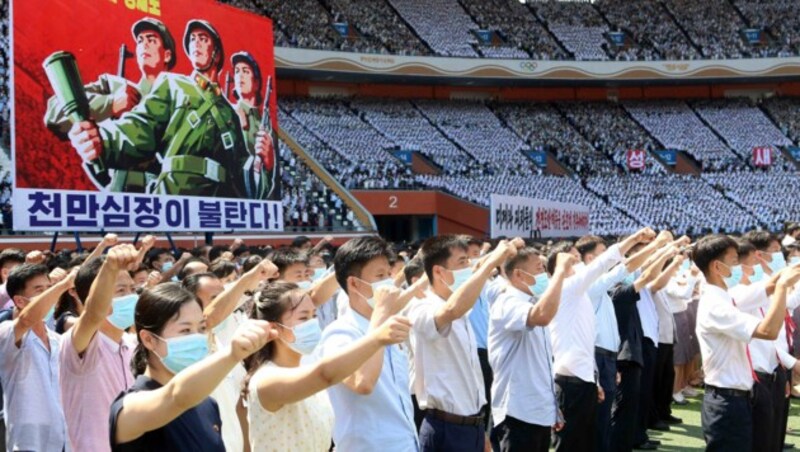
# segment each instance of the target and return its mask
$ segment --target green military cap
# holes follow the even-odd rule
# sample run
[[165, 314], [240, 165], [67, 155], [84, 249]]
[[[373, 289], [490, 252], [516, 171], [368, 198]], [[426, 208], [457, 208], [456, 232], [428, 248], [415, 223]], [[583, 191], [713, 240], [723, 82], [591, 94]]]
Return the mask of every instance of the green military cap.
[[175, 65], [177, 60], [177, 56], [174, 39], [165, 24], [157, 19], [148, 17], [139, 20], [133, 24], [131, 31], [135, 41], [139, 34], [146, 30], [151, 30], [157, 32], [160, 36], [166, 50], [170, 50], [171, 54], [171, 58], [167, 65], [167, 69], [171, 70]]
[[224, 63], [224, 52], [221, 37], [217, 31], [208, 21], [200, 19], [193, 19], [187, 22], [187, 23], [183, 41], [185, 53], [189, 56], [189, 43], [191, 31], [196, 28], [201, 28], [209, 34], [214, 42], [214, 53], [212, 56], [212, 63], [216, 57], [217, 58], [216, 67], [217, 71], [221, 70]]
[[256, 91], [259, 95], [259, 99], [262, 88], [262, 78], [260, 68], [253, 56], [248, 51], [241, 51], [231, 55], [231, 64], [234, 69], [237, 63], [244, 63], [250, 66], [253, 72], [255, 81]]

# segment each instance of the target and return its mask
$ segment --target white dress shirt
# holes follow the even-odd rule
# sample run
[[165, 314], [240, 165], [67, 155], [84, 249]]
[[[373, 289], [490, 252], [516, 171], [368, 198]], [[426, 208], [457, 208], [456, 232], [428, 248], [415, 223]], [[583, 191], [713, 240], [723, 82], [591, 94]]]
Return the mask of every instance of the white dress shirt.
[[655, 346], [657, 346], [659, 342], [659, 319], [654, 298], [649, 288], [645, 287], [640, 292], [640, 299], [637, 303], [637, 309], [639, 313], [644, 336], [652, 341]]
[[589, 296], [592, 302], [595, 315], [595, 320], [597, 332], [595, 342], [596, 346], [605, 350], [617, 353], [620, 346], [620, 339], [617, 320], [612, 299], [608, 293], [611, 288], [620, 283], [629, 275], [625, 265], [620, 264], [601, 276], [589, 289]]
[[415, 346], [414, 354], [415, 368], [414, 389], [421, 409], [435, 409], [461, 416], [476, 416], [486, 403], [483, 377], [477, 354], [477, 347], [475, 335], [467, 315], [455, 320], [451, 324], [439, 331], [435, 323], [435, 313], [446, 301], [431, 291], [427, 291], [425, 302], [415, 303], [409, 311], [409, 318], [412, 323], [412, 333]]
[[753, 383], [750, 364], [747, 354], [747, 347], [755, 330], [760, 322], [758, 318], [740, 311], [734, 304], [734, 299], [727, 291], [713, 285], [706, 285], [699, 301], [696, 331], [700, 347], [706, 384], [718, 387], [745, 390], [751, 390]]
[[556, 374], [577, 377], [586, 382], [595, 382], [595, 367], [594, 346], [596, 337], [595, 318], [591, 300], [588, 294], [589, 287], [600, 277], [623, 259], [618, 246], [614, 245], [578, 272], [564, 281], [559, 309], [550, 326], [554, 359], [554, 370]]
[[671, 310], [669, 297], [666, 293], [665, 288], [652, 295], [658, 318], [658, 343], [665, 344], [674, 344], [675, 334], [675, 321]]
[[534, 296], [525, 293], [510, 285], [492, 306], [490, 312], [489, 337], [489, 361], [494, 373], [494, 379], [492, 387], [492, 414], [495, 426], [499, 425], [508, 416], [530, 424], [549, 427], [556, 423], [557, 403], [555, 395], [552, 368], [552, 355], [548, 326], [527, 327], [527, 320], [531, 309], [537, 301]]
[[687, 272], [675, 278], [672, 278], [663, 290], [668, 300], [670, 309], [672, 313], [678, 313], [688, 310], [688, 304], [692, 299], [694, 289], [699, 280], [692, 276]]

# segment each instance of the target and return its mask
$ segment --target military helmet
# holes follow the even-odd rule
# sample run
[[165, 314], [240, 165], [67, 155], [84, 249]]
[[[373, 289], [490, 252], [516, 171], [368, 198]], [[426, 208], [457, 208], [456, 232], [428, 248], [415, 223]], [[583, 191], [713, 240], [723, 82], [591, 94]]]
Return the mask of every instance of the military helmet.
[[134, 23], [131, 29], [132, 35], [135, 41], [139, 34], [146, 30], [152, 30], [159, 34], [162, 40], [165, 50], [169, 50], [171, 53], [171, 58], [166, 68], [170, 70], [175, 66], [177, 60], [177, 56], [174, 39], [165, 24], [161, 21], [154, 18], [146, 17]]
[[186, 27], [183, 39], [184, 50], [188, 57], [189, 55], [189, 46], [191, 31], [196, 28], [201, 28], [208, 33], [214, 43], [214, 52], [211, 59], [211, 64], [213, 64], [216, 59], [216, 68], [218, 71], [222, 69], [224, 62], [224, 52], [221, 37], [217, 31], [208, 21], [200, 19], [193, 19], [188, 21]]
[[[231, 65], [234, 70], [237, 63], [244, 63], [250, 66], [253, 73], [255, 81], [254, 84], [258, 99], [260, 100], [263, 83], [261, 72], [259, 66], [252, 55], [246, 51], [241, 51], [231, 55]], [[234, 94], [239, 98], [238, 97], [238, 93]]]

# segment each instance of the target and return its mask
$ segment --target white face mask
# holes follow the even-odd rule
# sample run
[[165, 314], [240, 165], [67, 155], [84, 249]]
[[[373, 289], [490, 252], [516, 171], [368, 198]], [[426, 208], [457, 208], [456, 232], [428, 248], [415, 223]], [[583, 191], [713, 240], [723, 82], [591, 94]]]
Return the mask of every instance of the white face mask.
[[374, 308], [376, 303], [375, 296], [378, 288], [383, 287], [394, 287], [394, 282], [392, 278], [387, 278], [373, 283], [369, 283], [359, 278], [359, 280], [370, 285], [372, 292], [372, 296], [368, 298], [360, 292], [358, 292], [361, 296], [365, 298], [368, 305], [372, 308]]

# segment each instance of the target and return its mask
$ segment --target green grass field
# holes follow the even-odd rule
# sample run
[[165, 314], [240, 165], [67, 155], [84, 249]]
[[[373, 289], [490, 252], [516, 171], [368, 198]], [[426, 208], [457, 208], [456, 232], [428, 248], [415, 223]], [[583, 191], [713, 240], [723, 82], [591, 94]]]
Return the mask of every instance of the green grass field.
[[[702, 435], [700, 413], [702, 398], [702, 390], [701, 395], [695, 398], [687, 398], [690, 404], [683, 406], [672, 405], [673, 415], [682, 419], [684, 424], [671, 426], [671, 432], [648, 431], [651, 439], [659, 439], [662, 443], [658, 451], [703, 451], [705, 446]], [[793, 399], [790, 411], [788, 432], [786, 442], [796, 446], [796, 450], [800, 450], [800, 420], [798, 416], [800, 412], [800, 400]]]

